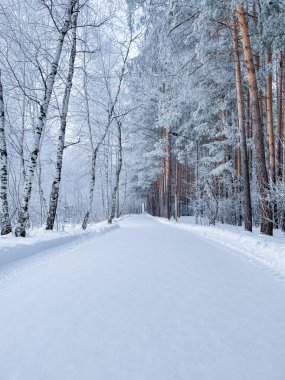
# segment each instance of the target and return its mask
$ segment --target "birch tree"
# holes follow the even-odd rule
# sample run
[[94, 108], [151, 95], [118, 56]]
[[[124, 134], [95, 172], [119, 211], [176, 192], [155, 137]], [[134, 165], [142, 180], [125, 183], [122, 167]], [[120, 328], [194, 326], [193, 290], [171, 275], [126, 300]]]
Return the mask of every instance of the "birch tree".
[[[123, 80], [125, 75], [127, 63], [129, 56], [131, 47], [137, 36], [133, 37], [132, 34], [126, 44], [124, 54], [122, 51], [122, 66], [121, 66], [117, 84], [116, 84], [114, 97], [112, 97], [111, 90], [112, 84], [108, 82], [108, 77], [105, 72], [105, 85], [108, 93], [109, 101], [109, 106], [107, 110], [107, 122], [105, 126], [104, 131], [101, 137], [95, 147], [92, 153], [91, 166], [91, 172], [89, 192], [89, 197], [87, 209], [83, 220], [82, 227], [84, 229], [86, 229], [88, 224], [93, 203], [95, 182], [96, 174], [96, 164], [98, 152], [105, 139], [106, 136], [112, 124], [116, 119], [116, 108], [122, 88]], [[89, 125], [89, 131], [91, 130]], [[87, 119], [90, 120], [90, 118]]]
[[120, 177], [122, 166], [122, 125], [120, 120], [116, 119], [118, 138], [118, 160], [116, 170], [115, 180], [115, 184], [112, 192], [112, 196], [111, 211], [108, 221], [109, 224], [112, 224], [112, 222], [115, 216], [118, 196], [119, 185], [120, 181]]
[[72, 38], [68, 72], [63, 100], [61, 113], [60, 118], [60, 127], [58, 139], [56, 162], [56, 172], [51, 191], [50, 196], [50, 201], [48, 214], [46, 224], [46, 230], [53, 230], [55, 220], [58, 202], [60, 188], [62, 168], [64, 148], [65, 148], [65, 138], [67, 121], [67, 117], [71, 92], [72, 88], [74, 71], [74, 67], [76, 55], [77, 23], [78, 15], [79, 11], [77, 2], [74, 8], [71, 25], [72, 29]]
[[39, 105], [39, 115], [36, 128], [34, 143], [28, 164], [26, 174], [20, 209], [18, 217], [18, 221], [15, 230], [15, 235], [25, 237], [26, 235], [26, 224], [29, 213], [29, 205], [31, 197], [33, 182], [39, 151], [42, 133], [45, 125], [49, 106], [51, 98], [62, 50], [65, 37], [70, 27], [72, 16], [74, 12], [76, 4], [79, 0], [68, 0], [63, 23], [59, 31], [58, 40], [51, 66], [49, 74], [44, 81], [44, 96]]
[[5, 133], [5, 114], [4, 105], [3, 92], [2, 75], [0, 69], [0, 221], [1, 235], [9, 234], [12, 230], [12, 228], [9, 216], [8, 195], [8, 159], [6, 142]]

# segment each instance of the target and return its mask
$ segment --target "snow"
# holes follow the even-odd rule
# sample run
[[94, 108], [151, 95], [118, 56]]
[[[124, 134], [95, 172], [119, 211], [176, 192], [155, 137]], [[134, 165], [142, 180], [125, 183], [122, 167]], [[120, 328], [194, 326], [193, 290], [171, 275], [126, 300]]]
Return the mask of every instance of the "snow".
[[73, 380], [127, 380], [224, 380], [283, 380], [285, 371], [285, 329], [284, 306], [285, 282], [276, 276], [266, 266], [256, 265], [237, 252], [204, 238], [192, 229], [175, 228], [147, 215], [139, 215], [126, 218], [117, 222], [118, 228], [112, 228], [104, 234], [97, 233], [74, 244], [74, 240], [46, 249], [49, 254], [37, 255], [21, 260], [20, 266], [15, 262], [0, 269], [0, 379], [7, 380]]
[[274, 237], [259, 234], [259, 228], [254, 228], [252, 233], [246, 231], [241, 227], [219, 224], [215, 226], [211, 226], [196, 224], [195, 225], [193, 217], [182, 217], [178, 223], [161, 218], [158, 218], [161, 223], [171, 224], [177, 228], [193, 233], [236, 251], [259, 263], [267, 266], [277, 274], [285, 275], [285, 233], [279, 230], [274, 230]]
[[110, 229], [119, 227], [115, 221], [111, 226], [105, 221], [98, 223], [89, 225], [87, 230], [82, 230], [81, 225], [65, 225], [64, 230], [58, 231], [47, 231], [44, 226], [41, 228], [36, 228], [29, 230], [26, 238], [16, 237], [11, 234], [0, 237], [0, 270], [4, 266], [29, 258], [37, 254], [47, 254], [53, 252], [66, 244], [71, 244], [69, 243], [77, 244], [99, 233], [107, 232]]

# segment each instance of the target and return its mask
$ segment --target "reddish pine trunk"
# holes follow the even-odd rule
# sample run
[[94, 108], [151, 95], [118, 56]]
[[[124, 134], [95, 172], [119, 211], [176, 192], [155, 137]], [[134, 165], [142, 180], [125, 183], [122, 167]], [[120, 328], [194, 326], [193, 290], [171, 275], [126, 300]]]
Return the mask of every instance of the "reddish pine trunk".
[[264, 142], [264, 140], [260, 110], [258, 89], [254, 64], [250, 41], [248, 26], [245, 11], [242, 5], [238, 3], [237, 8], [240, 29], [242, 40], [248, 79], [249, 90], [252, 107], [253, 136], [256, 154], [256, 163], [257, 175], [261, 199], [260, 203], [261, 211], [261, 233], [272, 236], [273, 232], [272, 211], [269, 198], [268, 183], [268, 176], [266, 168]]

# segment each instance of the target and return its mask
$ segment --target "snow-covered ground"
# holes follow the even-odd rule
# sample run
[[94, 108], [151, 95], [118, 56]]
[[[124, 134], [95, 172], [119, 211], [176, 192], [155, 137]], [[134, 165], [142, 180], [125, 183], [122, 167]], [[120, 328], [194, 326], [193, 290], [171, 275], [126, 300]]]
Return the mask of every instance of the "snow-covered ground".
[[[88, 238], [73, 240], [73, 234], [63, 244], [54, 242], [51, 248], [46, 241], [46, 253], [24, 258], [18, 266], [18, 260], [4, 265], [0, 271], [0, 380], [163, 380], [284, 380], [285, 368], [285, 282], [281, 275], [275, 277], [274, 272], [231, 249], [217, 244], [191, 228], [177, 228], [146, 215], [128, 217], [116, 223], [119, 228], [113, 228], [103, 234], [89, 233]], [[12, 254], [25, 245], [19, 240], [18, 246], [5, 248]]]
[[274, 230], [274, 235], [273, 237], [262, 235], [261, 236], [259, 228], [254, 228], [252, 233], [246, 231], [241, 227], [219, 224], [215, 226], [210, 226], [198, 224], [195, 224], [193, 217], [181, 217], [178, 223], [161, 218], [157, 218], [160, 222], [172, 225], [179, 229], [186, 230], [236, 251], [241, 253], [252, 259], [269, 267], [274, 271], [283, 275], [285, 275], [285, 234], [280, 230]]
[[4, 236], [0, 236], [0, 271], [5, 266], [12, 264], [22, 264], [22, 260], [30, 259], [34, 259], [34, 255], [50, 254], [60, 249], [67, 244], [69, 246], [72, 242], [74, 245], [80, 243], [84, 240], [91, 238], [98, 234], [103, 233], [113, 228], [119, 227], [115, 221], [111, 226], [107, 221], [95, 224], [90, 224], [87, 230], [83, 231], [80, 225], [66, 225], [63, 231], [48, 231], [43, 227], [30, 230], [25, 238], [17, 238], [11, 234]]

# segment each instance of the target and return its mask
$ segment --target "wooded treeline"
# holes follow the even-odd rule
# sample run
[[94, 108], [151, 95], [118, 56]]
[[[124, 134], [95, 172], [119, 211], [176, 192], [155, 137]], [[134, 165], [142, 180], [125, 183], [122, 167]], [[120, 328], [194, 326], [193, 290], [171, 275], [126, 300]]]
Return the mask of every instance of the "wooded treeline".
[[125, 91], [124, 83], [131, 49], [137, 38], [128, 26], [130, 15], [127, 4], [118, 1], [90, 0], [31, 0], [5, 0], [0, 3], [0, 168], [1, 177], [0, 204], [0, 224], [2, 236], [11, 232], [18, 236], [25, 236], [28, 227], [44, 225], [48, 230], [63, 228], [68, 223], [81, 223], [84, 230], [90, 222], [107, 219], [110, 223], [126, 209], [131, 211], [136, 208], [136, 203], [127, 196], [128, 179], [126, 170], [122, 164], [122, 152], [124, 141], [121, 134], [130, 111], [127, 102], [123, 100]]
[[145, 37], [138, 56], [133, 63], [132, 77], [130, 81], [136, 104], [141, 106], [133, 118], [136, 149], [141, 152], [141, 168], [138, 173], [138, 182], [146, 194], [148, 211], [154, 215], [177, 218], [181, 215], [195, 215], [197, 221], [201, 218], [207, 218], [212, 225], [217, 221], [244, 226], [250, 232], [253, 226], [260, 226], [262, 233], [272, 235], [274, 227], [285, 229], [285, 147], [284, 143], [285, 107], [284, 103], [285, 77], [285, 1], [217, 1], [213, 0], [193, 1], [171, 1], [132, 2], [133, 9], [144, 8]]
[[219, 222], [245, 226], [249, 232], [253, 226], [259, 226], [262, 233], [272, 235], [274, 228], [285, 229], [285, 1], [183, 0], [129, 0], [125, 2], [114, 0], [3, 0], [0, 5], [0, 211], [1, 234], [13, 233], [17, 236], [25, 236], [28, 227], [44, 225], [46, 229], [63, 228], [66, 223], [81, 224], [84, 230], [90, 222], [106, 219], [111, 223], [114, 218], [124, 213], [137, 212], [143, 201], [152, 215], [178, 219], [181, 215], [194, 215], [196, 221], [207, 220], [212, 224]]

